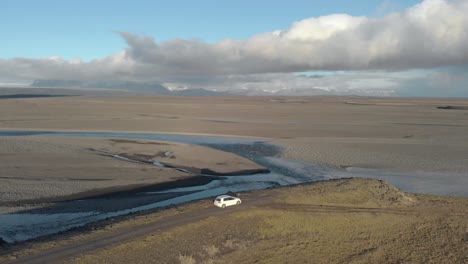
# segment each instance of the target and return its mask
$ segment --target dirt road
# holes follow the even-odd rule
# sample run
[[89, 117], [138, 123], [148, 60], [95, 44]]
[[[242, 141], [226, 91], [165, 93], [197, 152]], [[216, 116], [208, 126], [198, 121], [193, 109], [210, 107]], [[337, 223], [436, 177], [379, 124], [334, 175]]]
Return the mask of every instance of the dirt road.
[[[4, 251], [0, 261], [12, 263], [146, 263], [157, 260], [163, 263], [177, 263], [178, 258], [186, 256], [201, 262], [215, 258], [224, 263], [228, 260], [238, 263], [283, 263], [293, 257], [295, 263], [304, 263], [313, 258], [324, 260], [317, 262], [343, 263], [355, 259], [368, 263], [393, 262], [404, 259], [416, 263], [427, 263], [429, 259], [439, 262], [462, 263], [466, 256], [466, 223], [467, 216], [466, 199], [412, 194], [402, 192], [382, 181], [356, 178], [319, 182], [311, 184], [251, 192], [241, 194], [242, 205], [222, 209], [213, 206], [211, 200], [203, 200], [156, 212], [120, 218], [116, 221], [100, 223], [96, 231], [89, 231], [91, 228], [53, 237], [44, 241], [27, 243], [23, 246], [12, 247], [11, 252]], [[230, 222], [235, 222], [235, 228], [225, 228]]]
[[137, 227], [131, 226], [106, 234], [79, 241], [47, 250], [34, 254], [22, 257], [7, 263], [12, 264], [50, 263], [61, 262], [84, 253], [88, 253], [115, 244], [144, 237], [150, 235], [158, 234], [172, 228], [186, 224], [198, 221], [211, 216], [215, 216], [237, 212], [258, 206], [265, 206], [269, 201], [269, 199], [249, 199], [250, 194], [242, 197], [244, 202], [239, 206], [234, 206], [223, 209], [214, 206], [207, 208], [203, 208], [198, 211], [192, 211], [185, 213], [180, 213], [176, 215], [162, 218], [161, 220], [153, 223]]
[[418, 213], [413, 210], [397, 209], [351, 207], [343, 206], [320, 206], [298, 205], [291, 205], [277, 204], [268, 196], [262, 195], [261, 199], [253, 193], [242, 195], [243, 204], [239, 206], [235, 206], [221, 209], [214, 206], [184, 213], [180, 213], [172, 216], [165, 217], [155, 222], [141, 226], [130, 226], [125, 228], [119, 229], [114, 232], [96, 236], [69, 244], [57, 247], [34, 254], [22, 257], [7, 263], [14, 264], [47, 263], [66, 262], [66, 260], [83, 254], [99, 250], [109, 246], [129, 241], [164, 232], [166, 230], [205, 219], [211, 216], [216, 216], [238, 212], [261, 206], [266, 209], [289, 210], [296, 210], [319, 213], [323, 212], [346, 213], [354, 213], [358, 212], [377, 213], [406, 214], [411, 214]]

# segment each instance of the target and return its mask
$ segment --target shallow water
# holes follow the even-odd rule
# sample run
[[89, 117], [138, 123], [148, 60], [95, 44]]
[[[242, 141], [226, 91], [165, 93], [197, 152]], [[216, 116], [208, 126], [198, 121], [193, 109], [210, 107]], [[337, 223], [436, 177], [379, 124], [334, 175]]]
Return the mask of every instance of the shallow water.
[[433, 172], [411, 171], [393, 171], [372, 169], [358, 168], [352, 167], [338, 174], [347, 177], [352, 177], [371, 178], [383, 180], [398, 188], [407, 192], [448, 196], [468, 197], [468, 173]]
[[[124, 197], [104, 199], [90, 199], [59, 203], [46, 208], [26, 211], [22, 213], [0, 214], [0, 235], [5, 241], [10, 242], [22, 241], [59, 232], [108, 218], [135, 212], [157, 208], [220, 195], [229, 191], [234, 192], [256, 190], [301, 183], [340, 178], [358, 177], [382, 179], [405, 191], [443, 195], [462, 196], [468, 196], [468, 174], [415, 172], [401, 172], [354, 168], [343, 170], [325, 167], [315, 164], [275, 157], [282, 149], [263, 140], [209, 136], [133, 133], [77, 132], [4, 131], [0, 131], [0, 136], [36, 135], [51, 136], [70, 136], [143, 139], [169, 141], [206, 146], [217, 149], [234, 153], [247, 158], [269, 169], [271, 173], [239, 176], [220, 177], [205, 185], [180, 188], [161, 191], [135, 193]], [[159, 201], [162, 194], [167, 198], [163, 201]]]

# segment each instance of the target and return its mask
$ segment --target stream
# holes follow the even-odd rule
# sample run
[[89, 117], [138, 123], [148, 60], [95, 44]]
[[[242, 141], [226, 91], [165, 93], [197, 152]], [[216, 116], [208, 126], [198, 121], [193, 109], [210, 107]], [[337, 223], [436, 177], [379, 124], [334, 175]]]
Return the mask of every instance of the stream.
[[229, 192], [237, 192], [258, 190], [295, 184], [341, 178], [357, 177], [382, 179], [404, 191], [410, 192], [443, 195], [468, 197], [468, 175], [464, 173], [447, 173], [388, 171], [358, 168], [337, 169], [301, 161], [278, 158], [281, 148], [265, 140], [211, 136], [167, 134], [132, 133], [86, 132], [53, 132], [31, 131], [0, 131], [0, 137], [13, 136], [65, 136], [88, 137], [142, 139], [150, 140], [169, 141], [204, 146], [233, 153], [251, 160], [269, 169], [269, 173], [260, 174], [217, 177], [202, 185], [162, 190], [147, 190], [140, 192], [126, 193], [125, 195], [69, 201], [51, 204], [43, 208], [31, 209], [19, 212], [0, 214], [0, 237], [7, 242], [11, 243], [28, 240], [60, 232], [101, 220], [137, 212], [174, 205], [215, 196]]

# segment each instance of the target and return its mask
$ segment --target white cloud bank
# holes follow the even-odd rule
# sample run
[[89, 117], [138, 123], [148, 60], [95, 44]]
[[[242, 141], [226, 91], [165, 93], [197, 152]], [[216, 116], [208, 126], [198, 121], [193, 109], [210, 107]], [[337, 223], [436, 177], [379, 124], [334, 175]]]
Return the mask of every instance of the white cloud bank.
[[[468, 0], [447, 1], [443, 0], [426, 0], [402, 12], [390, 14], [380, 18], [355, 17], [344, 14], [338, 14], [306, 19], [293, 23], [290, 28], [256, 35], [244, 40], [236, 40], [228, 39], [212, 44], [196, 40], [177, 39], [159, 43], [150, 37], [143, 37], [125, 32], [117, 32], [126, 42], [129, 47], [116, 54], [86, 62], [77, 59], [67, 61], [57, 57], [38, 59], [18, 58], [5, 60], [0, 58], [0, 80], [64, 79], [83, 80], [114, 80], [155, 81], [191, 85], [189, 79], [202, 79], [204, 85], [239, 86], [261, 82], [250, 81], [261, 75], [266, 84], [286, 81], [303, 89], [315, 85], [323, 89], [330, 89], [330, 83], [323, 87], [323, 80], [299, 77], [290, 73], [309, 71], [403, 71], [415, 69], [427, 69], [468, 64]], [[395, 79], [386, 82], [399, 85]], [[248, 82], [234, 81], [247, 78]]]

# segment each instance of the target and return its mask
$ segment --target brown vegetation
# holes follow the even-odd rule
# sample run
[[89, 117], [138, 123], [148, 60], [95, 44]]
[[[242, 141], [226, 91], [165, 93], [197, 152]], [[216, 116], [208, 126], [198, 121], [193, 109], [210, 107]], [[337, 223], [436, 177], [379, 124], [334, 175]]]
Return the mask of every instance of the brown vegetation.
[[[46, 252], [52, 248], [62, 256], [60, 248], [73, 250], [81, 245], [90, 245], [91, 252], [78, 251], [82, 254], [68, 259], [54, 258], [54, 253], [46, 253], [47, 259], [67, 263], [224, 263], [453, 263], [463, 263], [467, 261], [468, 204], [466, 199], [404, 193], [381, 181], [368, 179], [345, 179], [241, 194], [243, 205], [225, 209], [214, 208], [209, 200], [181, 206], [177, 208], [127, 220], [89, 233], [84, 233], [64, 239], [55, 239], [51, 242], [33, 244], [33, 248]], [[18, 256], [20, 260], [32, 252], [31, 259], [35, 259], [34, 253], [27, 249], [11, 253], [4, 257]], [[112, 244], [100, 242], [100, 237], [118, 237], [127, 234]]]

